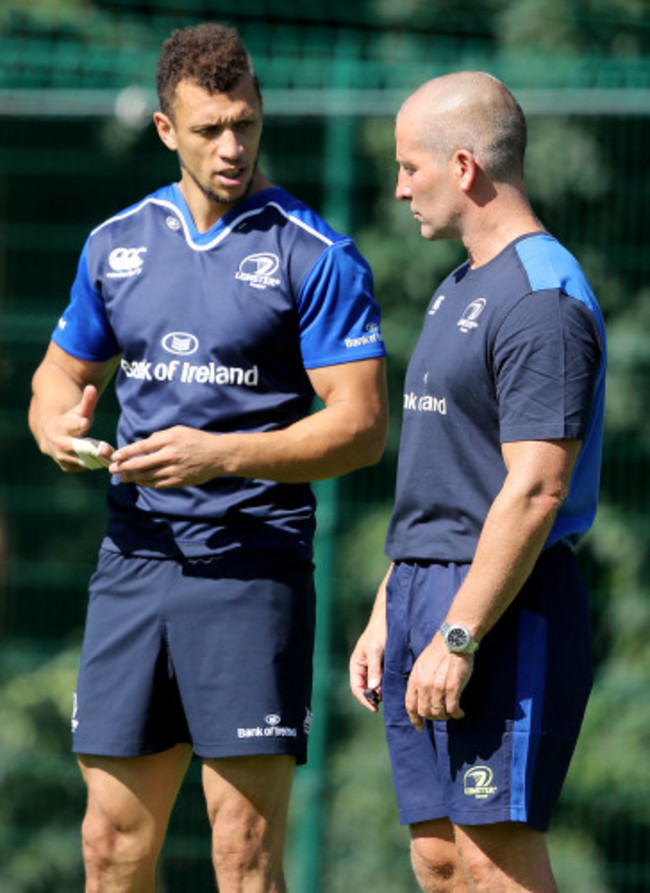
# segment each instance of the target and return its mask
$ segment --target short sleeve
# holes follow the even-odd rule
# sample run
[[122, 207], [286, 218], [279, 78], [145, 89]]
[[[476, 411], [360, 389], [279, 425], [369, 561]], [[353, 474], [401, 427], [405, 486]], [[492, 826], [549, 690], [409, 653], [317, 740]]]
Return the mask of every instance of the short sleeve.
[[90, 280], [88, 261], [88, 243], [86, 243], [79, 260], [76, 276], [70, 292], [70, 302], [59, 320], [56, 328], [52, 335], [52, 340], [66, 352], [82, 360], [100, 362], [111, 358], [120, 352], [120, 348], [106, 315], [104, 302]]
[[595, 320], [588, 305], [558, 289], [549, 289], [530, 293], [517, 303], [500, 327], [494, 350], [494, 365], [502, 442], [541, 439], [583, 439], [586, 432], [603, 349]]
[[332, 244], [321, 254], [303, 281], [298, 297], [298, 309], [300, 320], [300, 345], [305, 368], [315, 368], [386, 355], [380, 327], [380, 314], [378, 305], [374, 298], [372, 273], [367, 263], [350, 240]]

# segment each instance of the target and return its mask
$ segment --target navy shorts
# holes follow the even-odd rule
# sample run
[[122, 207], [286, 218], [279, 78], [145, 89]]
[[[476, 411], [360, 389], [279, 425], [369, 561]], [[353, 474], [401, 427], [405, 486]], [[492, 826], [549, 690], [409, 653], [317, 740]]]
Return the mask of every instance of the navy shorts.
[[403, 702], [413, 662], [435, 634], [468, 569], [468, 565], [404, 562], [396, 564], [388, 583], [387, 602], [388, 635], [382, 688], [386, 731], [402, 824], [410, 824], [447, 817], [455, 824], [479, 825], [506, 821], [522, 822], [545, 832], [570, 764], [592, 684], [592, 659], [588, 593], [573, 552], [562, 544], [543, 553], [526, 584], [494, 628], [485, 636], [476, 655], [473, 674], [460, 699], [466, 716], [460, 720], [426, 722], [424, 731], [417, 732], [408, 719]]
[[72, 721], [74, 753], [128, 757], [160, 752], [180, 742], [190, 742], [196, 755], [211, 758], [286, 753], [305, 763], [310, 723], [315, 607], [312, 564], [289, 554], [263, 553], [181, 560], [135, 557], [102, 550], [90, 586], [88, 612]]

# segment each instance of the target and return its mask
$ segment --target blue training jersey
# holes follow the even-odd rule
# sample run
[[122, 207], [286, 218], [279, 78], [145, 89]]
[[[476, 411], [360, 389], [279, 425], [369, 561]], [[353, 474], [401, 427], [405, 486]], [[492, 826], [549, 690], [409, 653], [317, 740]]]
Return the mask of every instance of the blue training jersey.
[[551, 236], [541, 232], [517, 239], [487, 264], [472, 270], [467, 262], [451, 274], [434, 294], [406, 375], [395, 506], [388, 530], [386, 550], [391, 559], [471, 562], [488, 510], [507, 476], [501, 452], [501, 443], [531, 440], [582, 439], [568, 494], [547, 540], [546, 548], [561, 540], [573, 545], [592, 524], [597, 507], [602, 447], [606, 356], [604, 323], [596, 299], [576, 259]]
[[[115, 384], [120, 410], [116, 444], [125, 445], [177, 424], [215, 433], [268, 431], [287, 427], [309, 413], [314, 394], [306, 370], [385, 355], [370, 268], [350, 239], [335, 232], [316, 214], [281, 188], [273, 187], [252, 195], [227, 212], [209, 231], [199, 234], [177, 183], [157, 191], [94, 229], [83, 248], [69, 304], [51, 338], [66, 352], [85, 361], [104, 361], [120, 355]], [[314, 500], [309, 484], [290, 484], [225, 476], [201, 486], [155, 490], [112, 480], [109, 492], [110, 519], [105, 547], [137, 554], [202, 556], [236, 548], [286, 548], [310, 556], [314, 522]]]

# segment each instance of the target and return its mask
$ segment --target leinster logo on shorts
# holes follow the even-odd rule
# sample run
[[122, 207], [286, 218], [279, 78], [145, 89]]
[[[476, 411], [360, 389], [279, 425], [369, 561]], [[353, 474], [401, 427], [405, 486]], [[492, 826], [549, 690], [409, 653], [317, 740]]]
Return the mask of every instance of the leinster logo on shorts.
[[478, 800], [486, 799], [498, 790], [497, 786], [492, 784], [493, 778], [493, 772], [488, 766], [474, 766], [465, 773], [463, 781], [465, 795], [473, 797]]
[[470, 303], [465, 309], [461, 317], [457, 322], [458, 327], [465, 333], [469, 332], [478, 327], [477, 319], [482, 313], [486, 305], [486, 299], [482, 298], [478, 298]]
[[279, 259], [275, 254], [268, 252], [263, 252], [250, 255], [242, 260], [236, 273], [235, 278], [257, 289], [265, 289], [269, 287], [276, 287], [280, 285], [280, 279], [273, 276], [279, 265]]

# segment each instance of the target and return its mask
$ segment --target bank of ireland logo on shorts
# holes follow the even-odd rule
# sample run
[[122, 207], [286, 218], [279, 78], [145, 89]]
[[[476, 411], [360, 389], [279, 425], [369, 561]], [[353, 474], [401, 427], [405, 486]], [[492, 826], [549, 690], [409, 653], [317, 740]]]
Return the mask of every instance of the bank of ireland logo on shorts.
[[246, 256], [240, 263], [235, 278], [257, 289], [265, 289], [269, 287], [276, 287], [280, 285], [280, 279], [273, 276], [279, 266], [279, 258], [274, 254], [267, 251]]
[[466, 771], [463, 779], [464, 795], [480, 800], [486, 799], [492, 794], [496, 793], [498, 789], [496, 785], [493, 785], [493, 773], [489, 766], [478, 765], [471, 768]]
[[120, 247], [113, 249], [109, 255], [108, 262], [111, 271], [107, 273], [107, 278], [125, 278], [135, 276], [141, 274], [144, 261], [142, 255], [147, 252], [147, 248], [143, 246], [138, 247]]
[[275, 713], [267, 713], [264, 718], [264, 725], [248, 727], [240, 727], [236, 729], [237, 737], [241, 739], [262, 738], [278, 738], [282, 737], [293, 738], [297, 737], [297, 729], [289, 726], [283, 725], [281, 716]]
[[182, 356], [188, 356], [195, 353], [198, 349], [199, 345], [199, 341], [197, 337], [190, 333], [182, 332], [170, 332], [164, 336], [161, 340], [162, 347], [169, 353]]
[[478, 298], [470, 303], [465, 309], [461, 317], [457, 322], [458, 327], [465, 333], [469, 332], [477, 328], [479, 324], [477, 320], [480, 316], [485, 308], [487, 301], [483, 298]]

